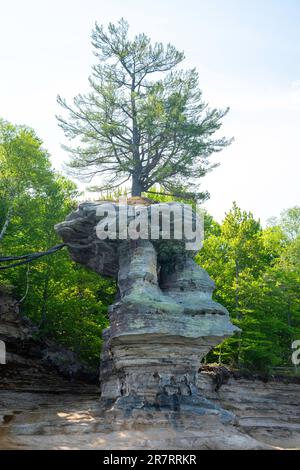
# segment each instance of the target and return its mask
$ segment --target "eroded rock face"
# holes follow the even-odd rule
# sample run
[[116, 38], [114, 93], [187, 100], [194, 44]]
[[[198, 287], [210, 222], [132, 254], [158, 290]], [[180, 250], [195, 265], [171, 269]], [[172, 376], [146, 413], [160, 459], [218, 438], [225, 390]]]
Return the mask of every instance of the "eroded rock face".
[[[257, 380], [235, 379], [231, 377], [216, 393], [211, 374], [199, 373], [197, 381], [200, 393], [205, 394], [210, 400], [235, 413], [238, 422], [236, 426], [222, 424], [216, 415], [197, 415], [193, 412], [188, 413], [166, 412], [162, 413], [159, 409], [146, 411], [141, 409], [135, 409], [130, 417], [122, 419], [120, 409], [109, 412], [99, 405], [98, 395], [92, 388], [84, 388], [78, 384], [68, 393], [55, 394], [6, 391], [0, 391], [0, 449], [113, 449], [143, 449], [184, 450], [209, 449], [300, 449], [300, 384], [277, 381], [264, 382]], [[176, 415], [181, 418], [175, 420]]]
[[82, 381], [97, 383], [97, 372], [81, 362], [74, 353], [48, 339], [39, 339], [39, 329], [28, 319], [20, 315], [18, 302], [14, 298], [10, 290], [0, 285], [0, 341], [4, 341], [6, 350], [5, 364], [0, 364], [0, 390], [28, 390], [37, 392], [50, 391], [54, 393], [72, 389], [72, 385], [69, 380]]
[[[96, 231], [96, 226], [100, 219], [97, 215], [97, 203], [92, 204], [81, 204], [78, 210], [70, 215], [66, 221], [56, 227], [57, 231], [68, 246], [72, 259], [102, 274], [117, 277], [119, 290], [118, 297], [110, 309], [110, 328], [103, 332], [104, 346], [102, 356], [100, 377], [102, 402], [114, 403], [115, 407], [123, 410], [128, 414], [137, 409], [166, 409], [174, 411], [218, 414], [223, 421], [232, 421], [234, 416], [207, 400], [199, 393], [196, 382], [200, 362], [210, 349], [234, 333], [238, 329], [231, 324], [228, 312], [223, 306], [212, 300], [214, 284], [206, 272], [196, 264], [193, 258], [194, 253], [185, 249], [184, 240], [131, 239], [99, 240]], [[172, 203], [175, 208], [174, 217], [180, 213], [180, 204]], [[117, 218], [120, 210], [116, 204]], [[164, 228], [159, 226], [159, 233]]]

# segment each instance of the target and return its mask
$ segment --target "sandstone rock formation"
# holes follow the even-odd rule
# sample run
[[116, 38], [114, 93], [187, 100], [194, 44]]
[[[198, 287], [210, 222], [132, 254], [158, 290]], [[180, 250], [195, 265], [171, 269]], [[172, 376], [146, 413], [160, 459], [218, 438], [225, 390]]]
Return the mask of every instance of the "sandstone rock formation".
[[[124, 369], [128, 374], [141, 372], [141, 380], [145, 379], [142, 360], [139, 370], [124, 357], [121, 372], [110, 358], [103, 362], [103, 377], [102, 392], [108, 395], [113, 406], [107, 408], [108, 399], [99, 400], [99, 390], [94, 386], [85, 382], [89, 377], [72, 354], [48, 341], [42, 341], [37, 338], [37, 331], [30, 321], [20, 316], [18, 304], [7, 290], [0, 289], [0, 338], [7, 343], [7, 364], [0, 366], [0, 449], [180, 449], [184, 450], [207, 449], [300, 449], [300, 384], [286, 379], [267, 382], [242, 378], [235, 379], [236, 374], [229, 373], [221, 387], [217, 387], [213, 378], [219, 370], [210, 372], [209, 366], [196, 375], [192, 395], [183, 395], [188, 388], [186, 383], [180, 384], [181, 390], [175, 387], [175, 401], [170, 403], [169, 393], [173, 385], [165, 385], [166, 389], [156, 406], [149, 405], [153, 399], [153, 387], [150, 380], [148, 404], [146, 406], [144, 383], [141, 394], [120, 394], [118, 386], [120, 374]], [[149, 286], [151, 293], [163, 291], [160, 298], [174, 307], [174, 299], [178, 302], [182, 293], [179, 283], [174, 282], [174, 269], [172, 282], [167, 282], [171, 275], [163, 276], [162, 269], [158, 276], [160, 289]], [[120, 277], [123, 288], [119, 301], [126, 316], [126, 305], [120, 301], [132, 293], [127, 273], [134, 273], [134, 266], [128, 267], [127, 261]], [[181, 361], [181, 355], [175, 339], [173, 343], [164, 343], [164, 350], [174, 351], [174, 356], [166, 358], [171, 370], [176, 372], [175, 360]], [[197, 305], [196, 285], [192, 296], [183, 298], [184, 304], [194, 312]], [[149, 355], [145, 354], [146, 370], [151, 371], [155, 359], [151, 342], [149, 350], [153, 358], [153, 364], [149, 364]], [[236, 417], [234, 425], [226, 423], [233, 413]], [[118, 347], [126, 351], [125, 345], [117, 342], [114, 351], [118, 352]], [[146, 351], [141, 341], [137, 348], [139, 354]], [[162, 360], [161, 376], [169, 369]], [[163, 292], [173, 288], [173, 300]], [[189, 279], [193, 264], [188, 259]], [[157, 347], [156, 357], [161, 362], [162, 356]], [[181, 263], [177, 272], [182, 274], [182, 267], [187, 265]], [[104, 335], [109, 339], [112, 331], [107, 330]], [[132, 357], [134, 342], [129, 351]], [[109, 354], [109, 341], [105, 345]], [[187, 348], [187, 344], [183, 342], [183, 348]], [[109, 367], [114, 375], [109, 375]], [[127, 256], [126, 249], [122, 256]]]
[[[101, 274], [117, 278], [119, 290], [117, 299], [110, 309], [110, 328], [105, 331], [100, 373], [102, 405], [113, 404], [116, 410], [122, 410], [127, 417], [138, 410], [167, 410], [171, 412], [216, 415], [221, 421], [230, 422], [234, 420], [234, 416], [207, 400], [198, 390], [196, 380], [200, 362], [210, 349], [238, 330], [231, 324], [227, 310], [211, 298], [215, 285], [206, 272], [196, 264], [193, 258], [194, 252], [186, 250], [186, 238], [174, 239], [174, 227], [184, 210], [184, 205], [177, 203], [171, 203], [174, 215], [171, 224], [171, 239], [153, 238], [132, 240], [122, 234], [123, 239], [98, 239], [96, 225], [103, 220], [103, 209], [108, 203], [103, 201], [98, 203], [84, 203], [63, 222], [56, 226], [56, 230], [68, 247], [72, 259]], [[117, 223], [122, 215], [122, 211], [127, 211], [129, 223], [133, 219], [131, 204], [133, 199], [126, 208], [114, 203]], [[153, 221], [152, 207], [148, 202], [140, 209], [146, 212], [146, 219]], [[160, 219], [155, 219], [158, 226], [154, 227], [161, 235], [165, 228]], [[169, 208], [169, 204], [160, 204], [155, 208], [163, 211]]]
[[[208, 367], [195, 376], [199, 396], [209, 399], [212, 411], [201, 416], [192, 410], [166, 412], [166, 408], [135, 408], [124, 420], [122, 408], [109, 411], [105, 406], [99, 406], [99, 390], [94, 386], [84, 382], [88, 377], [80, 372], [80, 364], [74, 362], [75, 358], [62, 348], [36, 338], [37, 331], [29, 321], [21, 317], [18, 311], [18, 305], [9, 292], [1, 290], [0, 301], [0, 337], [6, 340], [8, 355], [6, 365], [0, 365], [0, 449], [211, 449], [251, 449], [274, 448], [300, 448], [300, 385], [286, 380], [265, 382], [241, 378], [235, 379], [230, 372], [227, 381], [217, 391], [214, 377], [218, 371], [207, 372]], [[213, 403], [216, 411], [221, 407], [236, 416], [235, 426], [222, 424], [213, 411]], [[59, 355], [60, 360], [56, 367], [54, 363]], [[51, 362], [46, 358], [51, 355]], [[78, 379], [78, 373], [83, 379]]]
[[201, 372], [198, 376], [197, 382], [200, 392], [205, 394], [213, 402], [221, 404], [223, 408], [234, 412], [237, 420], [235, 426], [223, 424], [213, 419], [212, 415], [197, 416], [191, 414], [190, 419], [186, 413], [180, 413], [181, 417], [170, 421], [165, 414], [158, 410], [146, 413], [138, 409], [135, 415], [124, 420], [119, 419], [118, 415], [109, 420], [99, 405], [98, 395], [93, 389], [76, 384], [68, 393], [37, 393], [21, 391], [0, 390], [0, 449], [120, 449], [168, 449], [172, 450], [219, 449], [300, 449], [300, 384], [277, 381], [263, 382], [258, 380], [236, 379], [232, 378], [216, 393], [211, 374]]
[[[86, 382], [97, 383], [96, 373], [78, 359], [74, 353], [48, 339], [40, 339], [38, 328], [28, 319], [20, 315], [18, 302], [14, 299], [10, 289], [0, 285], [0, 340], [4, 342], [6, 347], [6, 363], [0, 366], [0, 390], [7, 390], [37, 392], [51, 392], [55, 393], [71, 391], [81, 383], [84, 388]], [[74, 387], [70, 380], [75, 380]]]

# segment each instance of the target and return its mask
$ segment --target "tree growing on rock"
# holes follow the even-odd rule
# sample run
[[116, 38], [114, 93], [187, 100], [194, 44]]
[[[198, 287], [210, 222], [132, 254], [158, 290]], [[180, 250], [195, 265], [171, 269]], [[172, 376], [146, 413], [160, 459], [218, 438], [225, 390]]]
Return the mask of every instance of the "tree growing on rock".
[[[196, 70], [180, 70], [176, 67], [184, 60], [184, 54], [169, 44], [165, 47], [160, 43], [154, 43], [144, 34], [139, 34], [131, 40], [128, 34], [128, 23], [122, 19], [115, 25], [110, 23], [107, 30], [97, 24], [92, 34], [92, 43], [97, 62], [93, 67], [89, 80], [90, 92], [84, 95], [80, 94], [74, 98], [72, 106], [59, 96], [57, 100], [67, 113], [63, 116], [58, 116], [59, 123], [68, 138], [77, 143], [67, 148], [71, 155], [69, 166], [75, 175], [89, 182], [96, 176], [100, 176], [102, 180], [101, 190], [112, 190], [131, 180], [131, 196], [139, 196], [156, 184], [168, 192], [181, 194], [188, 187], [190, 191], [196, 192], [199, 177], [203, 176], [216, 165], [209, 162], [209, 155], [222, 149], [232, 141], [222, 137], [215, 137], [215, 133], [220, 129], [222, 120], [228, 110], [210, 109], [203, 99], [198, 83], [198, 74]], [[206, 198], [208, 193], [198, 193], [198, 198]]]

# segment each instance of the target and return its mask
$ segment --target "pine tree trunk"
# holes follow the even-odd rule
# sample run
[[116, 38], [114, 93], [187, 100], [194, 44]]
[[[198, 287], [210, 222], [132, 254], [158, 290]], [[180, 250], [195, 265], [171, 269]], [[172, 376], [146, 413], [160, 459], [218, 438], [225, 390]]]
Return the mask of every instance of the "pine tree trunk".
[[134, 196], [141, 196], [141, 194], [143, 190], [142, 186], [138, 178], [134, 176], [133, 175], [132, 182], [132, 186], [131, 195]]

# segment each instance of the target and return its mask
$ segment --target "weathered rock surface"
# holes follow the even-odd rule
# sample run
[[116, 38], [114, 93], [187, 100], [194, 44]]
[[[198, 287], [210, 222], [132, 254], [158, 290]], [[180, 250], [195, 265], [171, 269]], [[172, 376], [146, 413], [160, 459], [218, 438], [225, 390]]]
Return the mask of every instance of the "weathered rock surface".
[[269, 381], [253, 380], [242, 378], [235, 379], [232, 375], [227, 382], [216, 392], [216, 385], [214, 381], [212, 383], [213, 374], [203, 372], [198, 375], [197, 385], [209, 400], [217, 403], [221, 406], [234, 413], [237, 418], [238, 429], [266, 445], [270, 445], [279, 448], [291, 448], [300, 449], [300, 385], [299, 380], [292, 381], [291, 379], [280, 377]]
[[[184, 217], [196, 220], [196, 214], [188, 213], [184, 205], [177, 203], [156, 205], [155, 210], [166, 214], [171, 206], [174, 215], [170, 224], [171, 239], [156, 238], [152, 233], [166, 233], [166, 223], [152, 212], [153, 207], [147, 203], [146, 207], [141, 206], [139, 211], [144, 211], [144, 224], [151, 220], [150, 239], [131, 239], [118, 224], [124, 210], [128, 217], [128, 225], [133, 218], [132, 207], [115, 204], [111, 205], [116, 217], [116, 239], [99, 240], [96, 225], [103, 221], [104, 207], [110, 208], [105, 201], [92, 204], [81, 204], [78, 210], [70, 215], [66, 221], [56, 226], [57, 231], [67, 245], [73, 259], [104, 275], [117, 276], [119, 291], [118, 299], [110, 308], [110, 328], [104, 332], [104, 346], [101, 363], [100, 374], [102, 403], [123, 410], [126, 416], [131, 416], [136, 409], [153, 410], [163, 409], [167, 412], [217, 415], [222, 422], [234, 422], [234, 416], [207, 400], [196, 388], [196, 377], [200, 361], [209, 350], [239, 329], [231, 324], [227, 310], [212, 299], [214, 284], [206, 272], [195, 263], [192, 252], [186, 250], [186, 233], [184, 229], [182, 238], [175, 239], [175, 225], [182, 229]], [[113, 227], [113, 214], [109, 219]]]
[[[19, 317], [17, 303], [8, 295], [0, 297], [1, 311], [0, 331], [10, 345], [14, 345], [15, 353], [9, 353], [9, 363], [0, 367], [0, 449], [257, 449], [273, 447], [278, 448], [300, 448], [300, 384], [254, 381], [242, 379], [236, 380], [229, 375], [229, 380], [217, 391], [213, 373], [196, 374], [196, 386], [199, 391], [199, 395], [208, 398], [212, 412], [197, 415], [193, 409], [177, 411], [165, 408], [138, 408], [135, 401], [135, 408], [124, 416], [124, 409], [115, 406], [111, 411], [99, 398], [99, 391], [96, 386], [88, 384], [83, 380], [71, 379], [70, 373], [63, 377], [56, 368], [44, 362], [41, 344], [32, 338], [33, 332], [31, 323]], [[223, 424], [220, 420], [218, 410], [221, 407], [236, 416], [235, 424]], [[217, 405], [213, 414], [213, 403]]]
[[217, 388], [211, 373], [198, 373], [200, 360], [210, 349], [235, 331], [226, 309], [212, 300], [213, 282], [204, 270], [193, 261], [192, 253], [187, 253], [179, 241], [135, 240], [98, 240], [95, 228], [97, 221], [96, 204], [84, 204], [56, 229], [68, 246], [73, 259], [100, 273], [118, 278], [119, 292], [116, 301], [110, 310], [110, 328], [104, 331], [104, 345], [101, 364], [101, 399], [96, 388], [85, 383], [86, 375], [63, 350], [37, 340], [31, 323], [19, 317], [17, 304], [2, 296], [0, 300], [0, 337], [8, 346], [8, 363], [0, 366], [0, 449], [233, 449], [300, 448], [300, 384], [266, 383], [242, 379], [236, 380], [229, 375], [226, 383]]
[[170, 419], [170, 414], [153, 411], [146, 413], [142, 410], [136, 410], [133, 416], [124, 420], [120, 411], [115, 410], [113, 414], [108, 412], [100, 406], [99, 397], [92, 389], [77, 387], [73, 392], [53, 394], [16, 392], [0, 390], [0, 449], [180, 449], [184, 450], [205, 449], [300, 449], [300, 384], [292, 384], [271, 381], [267, 383], [242, 379], [236, 380], [232, 378], [220, 388], [219, 392], [215, 393], [215, 384], [210, 375], [201, 373], [197, 379], [198, 386], [211, 400], [220, 403], [224, 409], [234, 411], [237, 418], [236, 425], [223, 425], [214, 415], [207, 415], [201, 421], [193, 414], [182, 413], [180, 419]]
[[73, 352], [62, 347], [47, 339], [39, 339], [38, 328], [33, 325], [31, 321], [20, 316], [18, 303], [6, 288], [0, 286], [0, 340], [5, 342], [6, 350], [6, 365], [0, 365], [0, 390], [5, 389], [42, 392], [48, 392], [53, 390], [55, 392], [72, 390], [72, 384], [69, 379], [81, 382], [83, 386], [85, 382], [97, 383], [97, 372], [80, 362]]

